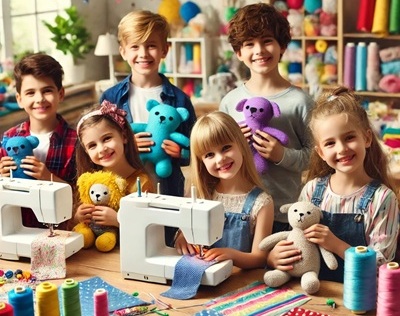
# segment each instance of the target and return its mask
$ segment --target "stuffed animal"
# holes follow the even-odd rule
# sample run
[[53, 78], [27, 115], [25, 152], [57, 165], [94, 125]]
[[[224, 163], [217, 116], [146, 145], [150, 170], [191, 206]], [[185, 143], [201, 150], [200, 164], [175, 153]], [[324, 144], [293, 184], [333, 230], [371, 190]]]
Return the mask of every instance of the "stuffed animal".
[[[263, 131], [274, 137], [284, 145], [287, 145], [289, 140], [287, 135], [283, 132], [275, 128], [267, 126], [272, 118], [280, 116], [280, 110], [278, 104], [262, 97], [252, 97], [252, 98], [240, 100], [235, 109], [239, 112], [243, 112], [245, 120], [239, 124], [245, 123], [250, 128], [252, 133], [255, 134], [257, 129]], [[268, 170], [268, 161], [258, 153], [252, 145], [251, 147], [256, 167], [258, 172], [262, 174]]]
[[[127, 194], [127, 184], [126, 180], [109, 171], [98, 171], [94, 172], [87, 172], [78, 177], [77, 184], [78, 190], [81, 202], [87, 204], [108, 206], [116, 211], [119, 210], [120, 199]], [[108, 252], [115, 248], [117, 241], [118, 231], [116, 227], [99, 225], [92, 221], [89, 225], [82, 223], [77, 224], [73, 229], [73, 231], [83, 234], [84, 240], [84, 248], [86, 249], [91, 247], [95, 244], [96, 248], [102, 252]]]
[[24, 173], [24, 169], [20, 167], [21, 163], [21, 160], [28, 156], [33, 156], [33, 149], [39, 145], [39, 139], [35, 136], [15, 136], [6, 140], [4, 144], [3, 143], [3, 148], [6, 150], [7, 156], [12, 157], [17, 166], [17, 170], [12, 170], [12, 177], [17, 178], [34, 179], [34, 178]]
[[[189, 113], [187, 109], [180, 107], [176, 108], [167, 104], [161, 103], [155, 100], [151, 99], [147, 102], [146, 107], [149, 112], [148, 123], [131, 123], [131, 127], [134, 133], [143, 132], [149, 132], [154, 143], [151, 152], [146, 152], [140, 153], [140, 157], [143, 163], [150, 162], [154, 164], [156, 175], [162, 178], [168, 178], [172, 173], [172, 165], [171, 158], [161, 146], [165, 139], [169, 139], [184, 147], [182, 149], [188, 149], [190, 141], [188, 137], [176, 131], [180, 124], [189, 118]], [[189, 150], [182, 150], [182, 157], [188, 158]]]
[[294, 246], [302, 251], [302, 260], [293, 264], [294, 268], [288, 271], [282, 271], [277, 269], [268, 271], [264, 274], [264, 282], [271, 287], [278, 287], [289, 281], [293, 277], [300, 277], [303, 290], [309, 294], [315, 293], [319, 290], [320, 284], [318, 277], [320, 269], [320, 257], [318, 249], [320, 250], [322, 257], [327, 265], [331, 270], [335, 270], [338, 264], [336, 259], [332, 253], [307, 240], [304, 236], [303, 230], [315, 224], [319, 223], [322, 215], [321, 209], [310, 202], [304, 201], [283, 205], [280, 209], [282, 213], [288, 213], [288, 220], [293, 230], [279, 232], [266, 237], [259, 243], [259, 248], [264, 251], [270, 251], [279, 241], [284, 240], [293, 241]]

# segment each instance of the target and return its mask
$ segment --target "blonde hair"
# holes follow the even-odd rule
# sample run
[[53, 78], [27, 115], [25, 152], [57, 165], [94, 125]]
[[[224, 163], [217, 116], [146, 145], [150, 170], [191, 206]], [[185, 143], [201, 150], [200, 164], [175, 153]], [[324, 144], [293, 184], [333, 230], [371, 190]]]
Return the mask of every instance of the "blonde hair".
[[[388, 171], [388, 159], [380, 144], [377, 136], [373, 129], [365, 109], [361, 106], [360, 101], [354, 92], [343, 86], [339, 86], [330, 90], [324, 92], [318, 99], [315, 106], [311, 112], [311, 117], [309, 126], [315, 142], [317, 137], [315, 129], [315, 124], [316, 120], [322, 120], [329, 116], [333, 115], [342, 114], [346, 115], [348, 124], [352, 124], [356, 128], [362, 131], [365, 136], [370, 132], [372, 137], [371, 146], [367, 149], [364, 164], [364, 168], [369, 177], [376, 179], [390, 188], [395, 192], [393, 181], [389, 176]], [[321, 159], [316, 151], [312, 151], [310, 159], [310, 167], [306, 181], [312, 180], [317, 177], [323, 177], [336, 172], [325, 161]]]
[[144, 42], [148, 39], [150, 35], [154, 33], [158, 33], [161, 39], [167, 46], [167, 39], [169, 35], [170, 30], [169, 25], [165, 17], [159, 14], [146, 10], [136, 10], [130, 12], [122, 18], [118, 26], [118, 40], [121, 46], [125, 45], [129, 43], [136, 43], [140, 44]]
[[191, 133], [190, 141], [191, 155], [191, 163], [190, 167], [192, 176], [193, 183], [196, 187], [198, 191], [198, 197], [206, 199], [211, 199], [214, 191], [219, 179], [209, 174], [202, 160], [202, 156], [209, 151], [211, 147], [219, 146], [229, 143], [234, 143], [238, 145], [239, 149], [243, 156], [243, 162], [240, 171], [243, 178], [253, 185], [263, 188], [262, 184], [256, 169], [250, 147], [245, 138], [237, 122], [229, 115], [220, 111], [216, 111], [207, 114], [199, 118], [193, 127]]

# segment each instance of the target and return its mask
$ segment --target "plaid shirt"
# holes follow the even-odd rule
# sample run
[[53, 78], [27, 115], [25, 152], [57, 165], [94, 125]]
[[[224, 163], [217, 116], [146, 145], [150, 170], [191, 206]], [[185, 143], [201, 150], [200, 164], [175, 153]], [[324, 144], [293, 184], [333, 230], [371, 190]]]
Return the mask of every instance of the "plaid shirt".
[[[77, 134], [75, 130], [69, 127], [67, 122], [58, 113], [57, 118], [59, 123], [50, 137], [50, 143], [45, 164], [49, 171], [58, 177], [69, 183], [73, 187], [76, 180], [76, 172], [75, 149], [77, 138]], [[28, 120], [10, 129], [4, 133], [2, 143], [4, 143], [8, 138], [16, 136], [30, 136], [30, 122]], [[23, 222], [24, 226], [33, 227], [46, 227], [39, 223], [31, 209], [26, 209], [22, 212]], [[4, 148], [0, 148], [0, 158], [7, 155]], [[63, 224], [58, 227], [60, 228], [65, 229]]]

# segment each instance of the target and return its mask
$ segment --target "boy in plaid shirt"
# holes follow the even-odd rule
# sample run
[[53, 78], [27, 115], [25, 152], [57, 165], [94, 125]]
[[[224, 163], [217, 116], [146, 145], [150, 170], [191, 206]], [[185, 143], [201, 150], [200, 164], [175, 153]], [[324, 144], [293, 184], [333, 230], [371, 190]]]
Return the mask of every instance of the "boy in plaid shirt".
[[[73, 186], [76, 179], [75, 148], [78, 135], [57, 112], [59, 104], [63, 100], [65, 92], [62, 82], [64, 72], [60, 64], [49, 55], [38, 53], [24, 57], [14, 68], [14, 74], [16, 85], [16, 96], [19, 106], [28, 113], [28, 120], [9, 129], [3, 134], [2, 145], [9, 138], [15, 136], [25, 136], [32, 135], [38, 137], [39, 141], [38, 147], [34, 149], [34, 156], [28, 156], [22, 160], [22, 167], [27, 175], [39, 180], [51, 180], [61, 182], [66, 182]], [[0, 176], [5, 177], [10, 177], [10, 169], [16, 168], [15, 163], [11, 158], [7, 156], [4, 148], [0, 148]], [[38, 222], [32, 210], [24, 208], [22, 212], [23, 225], [29, 227], [45, 227], [42, 223]], [[65, 229], [67, 223], [63, 222], [58, 228]]]

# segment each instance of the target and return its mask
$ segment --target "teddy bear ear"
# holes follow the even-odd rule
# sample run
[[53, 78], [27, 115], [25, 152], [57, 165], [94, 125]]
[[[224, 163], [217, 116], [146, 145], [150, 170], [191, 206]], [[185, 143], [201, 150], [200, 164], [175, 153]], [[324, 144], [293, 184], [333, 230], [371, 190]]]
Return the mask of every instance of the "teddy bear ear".
[[236, 109], [238, 112], [242, 112], [243, 110], [244, 104], [246, 103], [247, 99], [243, 99], [236, 105]]
[[280, 212], [283, 213], [287, 213], [289, 209], [294, 203], [289, 203], [291, 204], [285, 204], [280, 207]]
[[176, 108], [176, 110], [180, 116], [182, 120], [182, 121], [186, 121], [189, 117], [189, 111], [185, 108], [180, 107]]
[[27, 136], [26, 138], [30, 143], [32, 147], [32, 148], [36, 148], [39, 144], [39, 139], [35, 136], [29, 135], [31, 136]]
[[272, 107], [273, 111], [273, 116], [275, 117], [279, 117], [281, 114], [281, 112], [278, 104], [274, 102], [270, 101], [269, 101]]
[[149, 99], [146, 104], [146, 109], [149, 111], [154, 107], [160, 104], [157, 100], [151, 99]]

